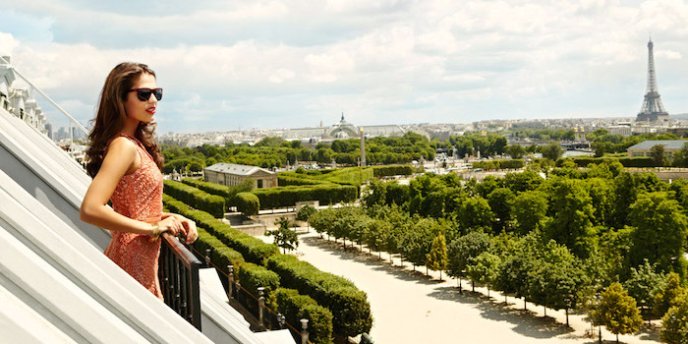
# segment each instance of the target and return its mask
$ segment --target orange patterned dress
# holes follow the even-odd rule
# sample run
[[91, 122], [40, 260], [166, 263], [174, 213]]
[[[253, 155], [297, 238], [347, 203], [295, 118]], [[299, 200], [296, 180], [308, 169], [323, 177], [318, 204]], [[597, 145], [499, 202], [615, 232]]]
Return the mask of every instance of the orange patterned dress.
[[[162, 202], [163, 180], [161, 172], [152, 158], [141, 143], [131, 136], [121, 134], [135, 143], [141, 159], [141, 166], [136, 171], [121, 178], [111, 198], [112, 208], [118, 213], [137, 220], [153, 223], [160, 221], [162, 214]], [[158, 259], [160, 252], [161, 240], [150, 241], [150, 236], [146, 235], [115, 231], [112, 231], [112, 239], [105, 251], [105, 255], [128, 273], [156, 296], [162, 300], [162, 295], [158, 278]]]

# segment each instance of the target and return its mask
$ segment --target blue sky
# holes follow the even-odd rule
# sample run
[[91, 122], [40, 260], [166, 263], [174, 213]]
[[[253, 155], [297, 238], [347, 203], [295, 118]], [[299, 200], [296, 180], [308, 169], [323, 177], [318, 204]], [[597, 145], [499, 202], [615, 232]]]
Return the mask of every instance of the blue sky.
[[329, 125], [337, 121], [342, 111], [353, 124], [465, 123], [483, 119], [634, 116], [640, 109], [646, 85], [647, 39], [652, 34], [660, 95], [669, 113], [688, 113], [688, 43], [688, 0], [632, 1], [516, 1], [392, 0], [186, 1], [146, 2], [134, 1], [32, 0], [16, 1], [0, 0], [0, 54], [10, 54], [16, 67], [83, 123], [92, 118], [103, 79], [114, 65], [125, 60], [145, 62], [158, 72], [158, 82], [167, 92], [157, 114], [160, 132], [220, 131], [253, 128], [287, 128]]

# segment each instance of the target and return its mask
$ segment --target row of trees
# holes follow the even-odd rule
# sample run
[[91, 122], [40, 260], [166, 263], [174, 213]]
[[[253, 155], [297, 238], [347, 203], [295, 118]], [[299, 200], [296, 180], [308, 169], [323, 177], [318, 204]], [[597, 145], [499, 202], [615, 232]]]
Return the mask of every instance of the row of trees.
[[[636, 301], [647, 310], [646, 316], [672, 318], [688, 315], [681, 309], [686, 290], [680, 286], [678, 273], [665, 274], [657, 271], [656, 267], [646, 262], [637, 269], [633, 268], [631, 277], [622, 285], [614, 278], [612, 282], [604, 281], [596, 266], [601, 262], [596, 258], [582, 259], [575, 256], [567, 247], [552, 240], [547, 241], [537, 229], [522, 237], [504, 233], [492, 235], [478, 229], [456, 237], [447, 244], [447, 234], [453, 232], [448, 223], [430, 218], [408, 217], [396, 206], [376, 208], [374, 216], [369, 216], [361, 208], [349, 207], [323, 210], [310, 216], [310, 222], [316, 231], [333, 237], [347, 247], [347, 242], [366, 246], [380, 255], [384, 251], [388, 252], [391, 260], [392, 253], [396, 253], [414, 266], [423, 266], [440, 272], [445, 271], [452, 277], [471, 279], [473, 287], [481, 285], [491, 289], [557, 310], [565, 309], [567, 316], [570, 309], [586, 310], [595, 324], [606, 325], [612, 333], [621, 334], [637, 332], [642, 320]], [[681, 326], [665, 326], [665, 334], [682, 333]]]
[[[288, 164], [292, 165], [299, 161], [314, 161], [326, 165], [334, 161], [339, 164], [355, 165], [360, 157], [360, 143], [359, 139], [336, 140], [330, 143], [321, 142], [313, 146], [305, 145], [300, 141], [287, 141], [283, 139], [274, 137], [267, 137], [253, 145], [228, 143], [223, 146], [205, 144], [197, 147], [181, 147], [170, 144], [163, 145], [162, 150], [165, 157], [165, 172], [170, 173], [174, 168], [178, 171], [200, 171], [205, 167], [220, 162], [236, 163], [264, 167], [283, 167]], [[415, 133], [409, 132], [400, 137], [378, 137], [366, 139], [366, 159], [369, 164], [385, 164], [408, 163], [414, 160], [433, 159], [435, 155], [435, 148], [427, 138]]]
[[[391, 183], [373, 182], [361, 208], [348, 207], [321, 211], [309, 219], [316, 230], [342, 241], [346, 248], [349, 243], [364, 244], [372, 250], [397, 254], [413, 265], [446, 272], [451, 276], [471, 279], [474, 283], [527, 299], [550, 308], [561, 309], [583, 308], [595, 293], [620, 282], [648, 318], [666, 316], [670, 308], [682, 309], [676, 297], [665, 297], [662, 305], [657, 295], [676, 294], [686, 277], [686, 262], [683, 254], [687, 248], [688, 226], [686, 214], [688, 203], [688, 183], [679, 180], [669, 185], [650, 174], [633, 174], [626, 172], [618, 162], [605, 162], [581, 171], [569, 166], [552, 170], [545, 177], [534, 171], [507, 175], [503, 178], [487, 178], [482, 183], [462, 180], [454, 175], [427, 175], [416, 178], [408, 186]], [[669, 278], [675, 278], [677, 283], [668, 283]]]

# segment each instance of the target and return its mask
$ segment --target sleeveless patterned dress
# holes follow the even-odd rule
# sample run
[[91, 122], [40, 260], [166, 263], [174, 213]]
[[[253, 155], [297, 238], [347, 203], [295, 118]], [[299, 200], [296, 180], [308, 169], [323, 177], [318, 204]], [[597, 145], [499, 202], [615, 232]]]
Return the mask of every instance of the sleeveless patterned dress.
[[[121, 134], [136, 144], [138, 153], [141, 158], [141, 166], [134, 172], [122, 177], [111, 197], [111, 201], [114, 211], [130, 218], [151, 223], [155, 223], [161, 220], [162, 206], [163, 179], [161, 172], [141, 142], [129, 135]], [[151, 241], [148, 235], [139, 234], [116, 231], [111, 231], [112, 239], [105, 251], [105, 255], [128, 273], [157, 297], [163, 299], [158, 278], [158, 259], [160, 252], [161, 240]]]

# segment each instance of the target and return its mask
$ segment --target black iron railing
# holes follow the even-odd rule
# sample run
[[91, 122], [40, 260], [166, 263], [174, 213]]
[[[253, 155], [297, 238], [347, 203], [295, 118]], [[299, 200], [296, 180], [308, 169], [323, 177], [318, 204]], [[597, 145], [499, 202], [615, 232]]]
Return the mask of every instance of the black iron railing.
[[161, 286], [161, 290], [166, 304], [200, 331], [201, 327], [200, 292], [199, 279], [199, 269], [201, 262], [175, 237], [163, 232], [158, 272]]

